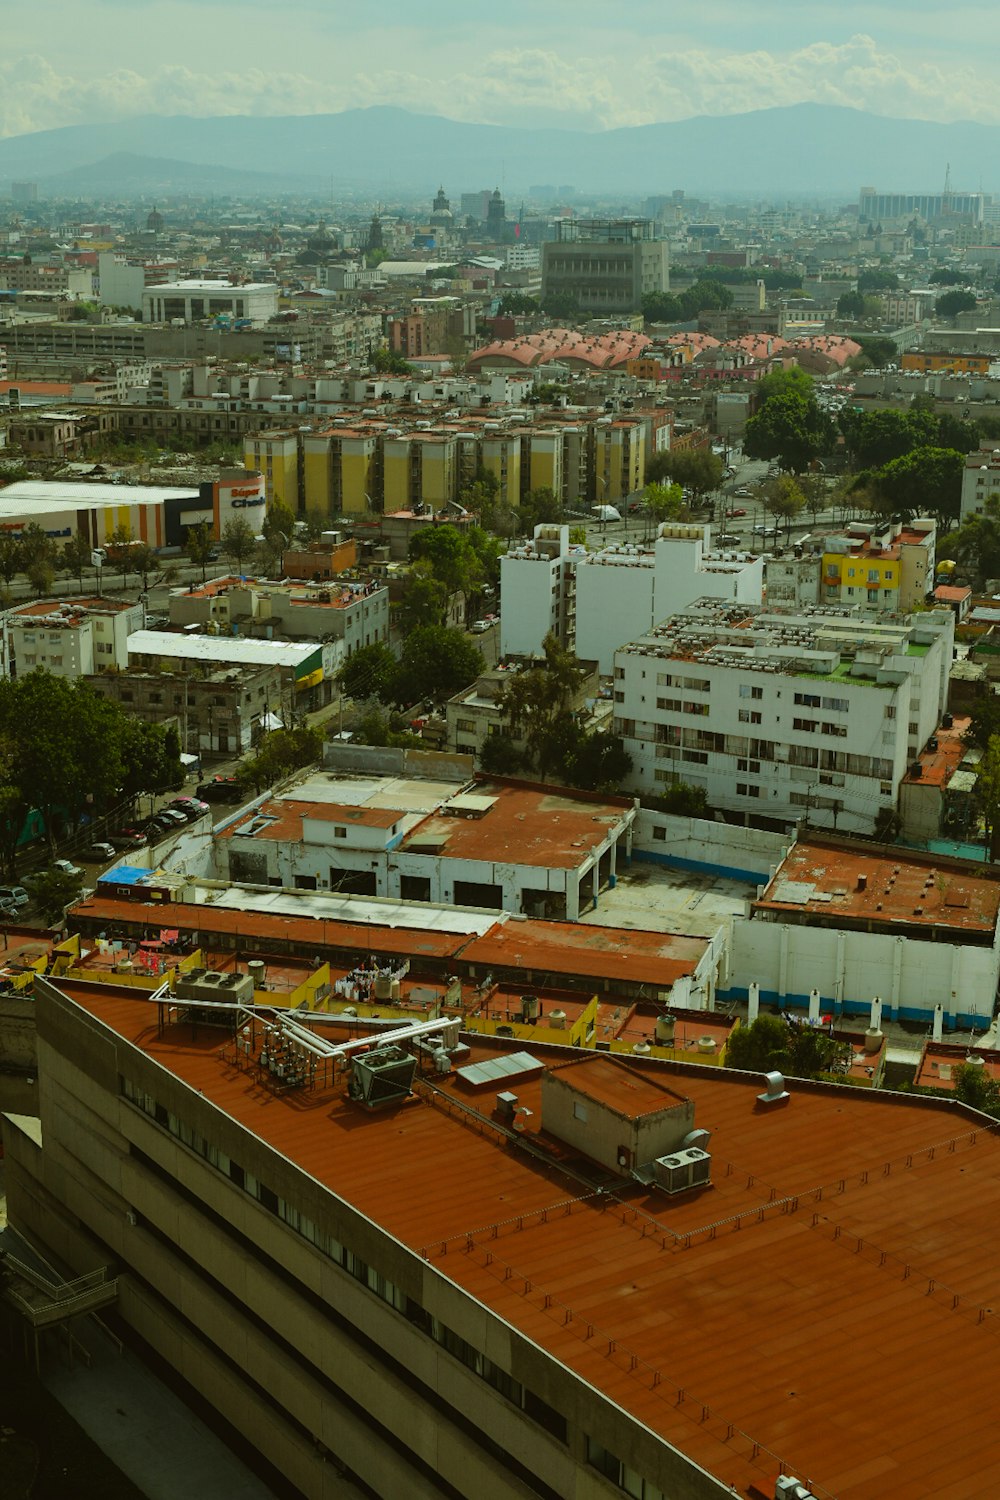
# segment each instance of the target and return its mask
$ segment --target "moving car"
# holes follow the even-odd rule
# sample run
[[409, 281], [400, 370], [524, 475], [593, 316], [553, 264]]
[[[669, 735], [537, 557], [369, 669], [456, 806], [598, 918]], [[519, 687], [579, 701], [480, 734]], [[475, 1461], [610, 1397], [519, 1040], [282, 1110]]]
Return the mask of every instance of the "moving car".
[[737, 507], [726, 510], [726, 518], [736, 518], [745, 517], [747, 513], [746, 509], [741, 507]]
[[241, 800], [243, 794], [241, 786], [235, 777], [218, 776], [197, 786], [197, 794], [198, 798], [210, 803], [215, 802], [236, 802]]

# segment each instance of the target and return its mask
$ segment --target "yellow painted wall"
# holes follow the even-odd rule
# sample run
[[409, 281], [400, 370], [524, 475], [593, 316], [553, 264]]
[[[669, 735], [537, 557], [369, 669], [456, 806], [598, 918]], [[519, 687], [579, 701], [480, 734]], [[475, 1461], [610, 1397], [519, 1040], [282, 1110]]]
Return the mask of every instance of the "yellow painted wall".
[[342, 508], [345, 515], [355, 514], [364, 515], [368, 509], [366, 494], [374, 498], [374, 440], [366, 438], [345, 438], [341, 440], [341, 462]]
[[326, 434], [303, 437], [303, 494], [305, 509], [318, 511], [325, 515], [332, 515], [330, 439]]
[[409, 470], [410, 462], [410, 442], [408, 438], [383, 440], [383, 474], [384, 512], [389, 513], [410, 508], [411, 502]]

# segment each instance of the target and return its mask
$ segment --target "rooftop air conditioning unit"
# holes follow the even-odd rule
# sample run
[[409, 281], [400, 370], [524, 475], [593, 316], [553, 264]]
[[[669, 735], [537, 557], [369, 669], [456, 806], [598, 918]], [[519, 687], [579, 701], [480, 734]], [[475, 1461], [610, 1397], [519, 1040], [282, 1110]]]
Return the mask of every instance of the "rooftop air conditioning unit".
[[688, 1151], [682, 1151], [654, 1160], [653, 1165], [654, 1176], [657, 1183], [664, 1191], [671, 1195], [687, 1190], [691, 1185], [692, 1164], [688, 1160]]

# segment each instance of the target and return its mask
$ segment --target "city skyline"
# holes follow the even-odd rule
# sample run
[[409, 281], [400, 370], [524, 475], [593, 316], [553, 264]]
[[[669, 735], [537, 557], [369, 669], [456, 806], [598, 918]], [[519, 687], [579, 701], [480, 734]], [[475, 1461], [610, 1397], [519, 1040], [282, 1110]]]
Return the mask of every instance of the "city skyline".
[[837, 104], [908, 119], [1000, 121], [1000, 104], [991, 88], [987, 60], [1000, 29], [996, 13], [980, 3], [949, 7], [945, 15], [924, 0], [907, 7], [904, 31], [896, 7], [821, 0], [805, 8], [774, 0], [749, 7], [740, 0], [722, 0], [707, 12], [686, 0], [668, 7], [638, 0], [623, 15], [591, 0], [551, 0], [542, 8], [511, 0], [500, 18], [474, 15], [453, 0], [428, 0], [415, 26], [412, 9], [389, 0], [376, 13], [352, 0], [292, 0], [279, 8], [253, 0], [237, 9], [232, 0], [148, 0], [126, 7], [121, 0], [92, 0], [83, 7], [64, 0], [43, 0], [8, 17], [0, 79], [0, 138], [87, 121], [125, 119], [142, 114], [216, 115], [317, 113], [387, 103], [468, 122], [603, 129], [704, 115], [724, 115], [797, 102]]

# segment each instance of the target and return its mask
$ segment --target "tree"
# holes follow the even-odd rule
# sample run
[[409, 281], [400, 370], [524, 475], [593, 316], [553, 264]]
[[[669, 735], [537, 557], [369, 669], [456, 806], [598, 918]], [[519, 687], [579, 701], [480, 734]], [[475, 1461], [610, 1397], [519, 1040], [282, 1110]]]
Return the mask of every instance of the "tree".
[[826, 1033], [796, 1020], [761, 1013], [751, 1025], [738, 1027], [730, 1036], [726, 1051], [726, 1066], [746, 1071], [763, 1073], [774, 1071], [802, 1078], [814, 1078], [830, 1070], [840, 1048], [839, 1044]]
[[223, 554], [234, 566], [242, 574], [244, 561], [253, 556], [256, 548], [256, 534], [250, 524], [243, 517], [234, 517], [226, 522], [222, 532], [220, 548]]
[[135, 544], [132, 550], [131, 563], [132, 571], [141, 578], [143, 590], [148, 591], [150, 575], [160, 571], [161, 564], [156, 550], [143, 541]]
[[320, 729], [306, 725], [283, 727], [266, 732], [253, 755], [245, 758], [240, 765], [240, 777], [258, 790], [266, 786], [271, 786], [300, 769], [317, 761], [322, 755], [323, 737]]
[[421, 748], [421, 738], [411, 731], [407, 719], [399, 713], [388, 713], [372, 705], [361, 717], [354, 730], [354, 742], [373, 746], [401, 748]]
[[686, 519], [690, 514], [684, 503], [682, 491], [678, 484], [648, 483], [643, 492], [643, 505], [648, 517], [656, 524], [670, 520]]
[[429, 573], [422, 571], [423, 565], [416, 563], [405, 580], [405, 589], [396, 616], [401, 631], [405, 635], [424, 625], [440, 625], [446, 623], [448, 596], [444, 585]]
[[853, 412], [841, 425], [847, 439], [852, 462], [857, 468], [876, 468], [936, 440], [938, 424], [932, 413], [920, 410], [903, 411], [888, 409], [861, 413]]
[[964, 1103], [988, 1115], [1000, 1118], [1000, 1085], [983, 1064], [962, 1063], [953, 1068], [952, 1079], [955, 1096]]
[[444, 586], [449, 601], [458, 591], [469, 595], [483, 579], [482, 564], [469, 537], [453, 525], [445, 524], [426, 528], [412, 536], [409, 546], [409, 558], [414, 561], [421, 560], [426, 566], [429, 574]]
[[858, 276], [857, 287], [861, 293], [899, 289], [899, 279], [896, 274], [886, 269], [871, 269], [863, 272]]
[[280, 545], [280, 553], [282, 557], [285, 549], [290, 546], [294, 533], [296, 517], [290, 507], [281, 500], [275, 500], [269, 505], [261, 527], [261, 532], [265, 540], [277, 549]]
[[951, 412], [946, 411], [939, 414], [937, 418], [937, 433], [935, 438], [931, 440], [941, 447], [954, 449], [966, 454], [973, 452], [980, 444], [980, 431], [978, 421], [965, 420]]
[[498, 315], [505, 316], [534, 313], [539, 311], [539, 303], [537, 299], [529, 295], [515, 291], [506, 291], [500, 298], [498, 305]]
[[970, 722], [964, 733], [964, 738], [984, 752], [993, 738], [1000, 738], [1000, 697], [992, 694], [976, 699], [970, 711]]
[[858, 333], [852, 333], [853, 340], [861, 346], [861, 354], [855, 358], [852, 364], [860, 368], [882, 368], [898, 359], [898, 350], [894, 341], [888, 337]]
[[862, 293], [857, 291], [850, 291], [842, 294], [838, 299], [836, 306], [837, 317], [848, 319], [860, 318], [864, 315], [866, 299]]
[[90, 540], [81, 533], [76, 533], [63, 545], [61, 556], [61, 564], [64, 570], [77, 578], [82, 592], [84, 585], [84, 571], [92, 566], [92, 548]]
[[932, 271], [927, 279], [928, 285], [956, 286], [965, 286], [967, 282], [964, 272], [951, 268], [939, 267]]
[[876, 480], [879, 491], [899, 515], [929, 514], [937, 518], [942, 527], [949, 527], [960, 515], [962, 479], [965, 465], [965, 455], [956, 450], [927, 445], [919, 447], [885, 465], [877, 471]]
[[67, 907], [78, 898], [82, 883], [82, 874], [72, 875], [57, 867], [53, 866], [29, 879], [31, 891], [40, 908], [45, 922], [51, 926], [62, 921]]
[[52, 588], [56, 576], [52, 562], [44, 557], [38, 557], [29, 564], [25, 571], [29, 583], [34, 593], [42, 597], [48, 595]]
[[977, 299], [970, 291], [956, 290], [944, 294], [935, 301], [935, 313], [941, 317], [953, 319], [962, 312], [974, 309], [977, 305]]
[[57, 560], [57, 545], [39, 524], [32, 522], [22, 528], [20, 539], [22, 569], [26, 574], [29, 568], [36, 564], [44, 563], [53, 569]]
[[829, 447], [831, 434], [830, 424], [813, 399], [808, 399], [793, 391], [768, 397], [758, 412], [746, 424], [744, 436], [744, 452], [749, 458], [776, 459], [781, 468], [794, 472], [801, 472], [809, 467], [810, 463]]
[[355, 651], [347, 659], [336, 675], [335, 680], [340, 691], [346, 697], [360, 701], [374, 698], [386, 703], [394, 701], [399, 664], [391, 649], [383, 642], [374, 642]]
[[421, 701], [442, 702], [472, 683], [484, 669], [483, 655], [468, 639], [462, 631], [438, 625], [425, 625], [413, 630], [404, 643], [398, 676], [394, 685], [394, 698], [397, 703], [407, 705]]
[[542, 301], [542, 311], [548, 316], [554, 319], [575, 319], [578, 314], [578, 305], [575, 297], [570, 294], [560, 292], [550, 291]]
[[1, 533], [0, 538], [0, 577], [8, 587], [24, 564], [24, 551], [20, 538], [9, 533]]
[[541, 765], [555, 752], [556, 725], [569, 716], [583, 676], [583, 670], [573, 652], [565, 649], [551, 632], [543, 642], [543, 662], [512, 675], [505, 683], [496, 700], [511, 734], [524, 739], [528, 758]]
[[131, 562], [134, 539], [131, 529], [126, 523], [117, 525], [106, 545], [107, 562], [114, 568], [120, 569], [122, 576], [122, 584], [123, 590], [127, 585], [128, 575], [131, 570]]
[[670, 292], [646, 292], [641, 299], [641, 307], [644, 319], [647, 324], [662, 323], [673, 323], [681, 321], [685, 316], [678, 298]]
[[723, 476], [724, 466], [721, 458], [707, 449], [680, 448], [656, 454], [647, 465], [646, 472], [647, 481], [653, 479], [658, 481], [666, 478], [692, 493], [700, 499], [718, 488]]
[[529, 491], [520, 501], [519, 510], [522, 533], [532, 534], [535, 526], [539, 524], [558, 523], [563, 516], [563, 504], [550, 487], [540, 487]]
[[1000, 737], [993, 735], [988, 742], [976, 772], [976, 794], [982, 809], [986, 833], [986, 841], [990, 862], [1000, 861]]
[[806, 503], [805, 496], [796, 480], [789, 475], [783, 475], [763, 487], [765, 509], [778, 520], [783, 520], [786, 525], [786, 539], [790, 534], [792, 521], [802, 512]]
[[311, 508], [306, 511], [302, 524], [304, 528], [305, 539], [307, 543], [318, 541], [329, 524], [328, 519], [324, 512], [316, 508]]
[[207, 522], [202, 522], [188, 528], [185, 549], [190, 562], [201, 568], [203, 585], [207, 576], [207, 568], [214, 550], [214, 543], [211, 528]]
[[402, 355], [393, 352], [386, 348], [380, 348], [375, 351], [372, 361], [372, 367], [376, 373], [400, 376], [407, 376], [415, 373], [414, 368]]
[[523, 768], [524, 758], [510, 734], [502, 729], [487, 735], [483, 743], [479, 758], [480, 768], [488, 774], [502, 776], [514, 775]]

